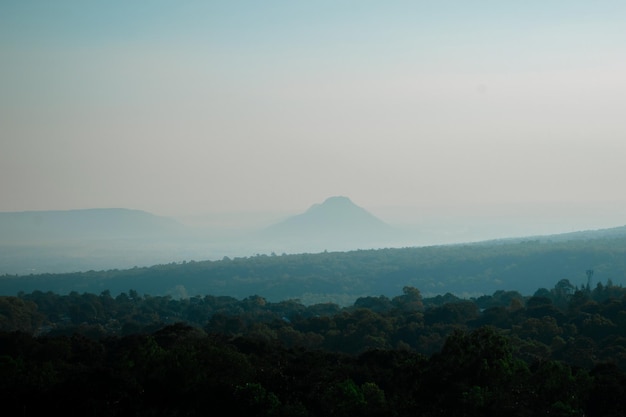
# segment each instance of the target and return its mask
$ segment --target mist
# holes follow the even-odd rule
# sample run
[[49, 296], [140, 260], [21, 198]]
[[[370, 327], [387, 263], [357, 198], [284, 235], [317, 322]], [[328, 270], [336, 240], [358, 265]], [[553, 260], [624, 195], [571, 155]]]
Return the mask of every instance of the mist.
[[[118, 207], [142, 210], [169, 217], [187, 218], [226, 213], [298, 213], [331, 195], [347, 195], [367, 208], [401, 207], [416, 210], [415, 218], [424, 219], [423, 207], [463, 216], [475, 210], [497, 214], [500, 206], [565, 207], [625, 203], [620, 187], [626, 180], [623, 164], [625, 126], [621, 111], [626, 103], [625, 60], [623, 52], [625, 7], [619, 3], [551, 2], [470, 5], [455, 1], [444, 4], [393, 2], [353, 5], [322, 1], [307, 5], [273, 1], [243, 6], [192, 1], [179, 5], [138, 1], [134, 6], [116, 1], [103, 5], [62, 0], [49, 5], [44, 2], [2, 4], [0, 11], [0, 49], [5, 63], [0, 70], [0, 211], [55, 210]], [[536, 211], [540, 217], [551, 217], [551, 211]]]
[[[172, 218], [137, 210], [113, 209], [0, 213], [0, 274], [57, 273], [130, 268], [191, 261], [212, 261], [230, 258], [277, 254], [320, 253], [326, 251], [350, 251], [368, 249], [397, 248], [460, 244], [519, 238], [529, 239], [624, 226], [624, 206], [620, 204], [607, 205], [581, 204], [474, 206], [461, 210], [455, 207], [364, 207], [351, 200], [348, 213], [331, 209], [321, 218], [307, 218], [305, 229], [293, 222], [321, 204], [323, 199], [298, 212], [276, 211], [213, 213]], [[350, 224], [347, 219], [358, 217], [360, 211], [367, 212], [373, 219]], [[273, 232], [281, 227], [280, 233]]]

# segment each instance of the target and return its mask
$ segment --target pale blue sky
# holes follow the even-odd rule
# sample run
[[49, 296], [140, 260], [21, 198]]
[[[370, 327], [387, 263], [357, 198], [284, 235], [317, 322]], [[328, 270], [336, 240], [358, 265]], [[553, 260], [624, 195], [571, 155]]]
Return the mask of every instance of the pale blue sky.
[[463, 206], [481, 203], [496, 204], [624, 200], [626, 141], [626, 2], [618, 1], [167, 1], [1, 1], [0, 7], [0, 211], [126, 206], [169, 216], [217, 211], [300, 210], [333, 195], [346, 195], [364, 207], [401, 206]]

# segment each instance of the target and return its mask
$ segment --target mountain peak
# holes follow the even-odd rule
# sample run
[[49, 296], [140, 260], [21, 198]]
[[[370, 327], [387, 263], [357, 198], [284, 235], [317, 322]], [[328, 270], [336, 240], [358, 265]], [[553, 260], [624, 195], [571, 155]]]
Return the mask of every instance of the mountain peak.
[[320, 210], [339, 210], [362, 209], [355, 204], [347, 197], [341, 196], [333, 196], [329, 197], [321, 203], [317, 203], [312, 205], [307, 212], [315, 211]]
[[392, 230], [390, 226], [363, 208], [353, 203], [347, 196], [332, 196], [320, 203], [314, 204], [305, 212], [291, 217], [270, 227], [267, 231], [274, 237], [288, 239], [293, 242], [300, 241], [309, 241], [324, 242], [324, 246], [331, 246], [336, 243], [343, 242], [361, 246], [371, 241], [379, 241], [387, 237]]
[[343, 196], [331, 196], [326, 199], [322, 204], [349, 204], [354, 205], [354, 204], [350, 199], [350, 198]]

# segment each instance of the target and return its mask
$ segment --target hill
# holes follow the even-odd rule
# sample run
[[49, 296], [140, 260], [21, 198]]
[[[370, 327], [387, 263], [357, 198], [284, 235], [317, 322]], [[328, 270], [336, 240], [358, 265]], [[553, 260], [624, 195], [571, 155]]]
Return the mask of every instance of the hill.
[[188, 232], [184, 225], [170, 218], [158, 216], [144, 211], [119, 208], [48, 211], [0, 212], [0, 273], [23, 274], [47, 272], [56, 273], [82, 271], [95, 269], [128, 268], [139, 265], [151, 265], [180, 258], [179, 252], [188, 244]]
[[261, 232], [261, 238], [267, 242], [287, 248], [292, 252], [294, 247], [306, 252], [316, 252], [326, 250], [346, 250], [363, 249], [384, 247], [399, 236], [399, 232], [392, 227], [363, 208], [353, 203], [348, 197], [340, 196], [328, 197], [322, 204], [314, 204], [305, 212], [288, 218], [270, 226]]
[[0, 213], [0, 242], [9, 243], [28, 243], [55, 242], [76, 239], [100, 239], [142, 237], [151, 237], [159, 235], [169, 235], [182, 231], [183, 226], [172, 219], [155, 215], [144, 211], [119, 208], [101, 208], [95, 209], [47, 211], [5, 212]]
[[501, 290], [514, 290], [527, 295], [542, 287], [549, 288], [561, 280], [567, 280], [574, 286], [587, 285], [586, 271], [594, 270], [593, 281], [611, 282], [616, 285], [626, 284], [626, 235], [605, 230], [596, 233], [588, 232], [588, 238], [564, 240], [536, 239], [499, 241], [424, 247], [412, 247], [297, 254], [277, 256], [259, 255], [248, 257], [225, 258], [217, 261], [182, 262], [127, 269], [94, 271], [75, 273], [20, 276], [6, 275], [0, 278], [0, 295], [14, 295], [21, 291], [51, 291], [63, 294], [73, 291], [99, 293], [107, 289], [114, 294], [133, 289], [142, 294], [184, 297], [209, 294], [219, 296], [245, 297], [256, 295], [272, 300], [298, 299], [305, 303], [334, 302], [343, 305], [352, 303], [357, 297], [399, 294], [406, 285], [418, 288], [426, 297], [449, 293], [462, 297], [479, 296]]

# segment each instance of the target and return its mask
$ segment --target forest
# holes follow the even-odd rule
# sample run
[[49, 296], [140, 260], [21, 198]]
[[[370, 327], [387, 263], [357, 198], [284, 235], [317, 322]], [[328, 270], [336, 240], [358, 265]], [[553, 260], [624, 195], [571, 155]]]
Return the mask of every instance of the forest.
[[604, 233], [582, 234], [577, 237], [549, 237], [437, 246], [293, 254], [258, 254], [247, 257], [224, 258], [216, 261], [187, 261], [136, 268], [67, 273], [0, 276], [0, 295], [16, 295], [20, 292], [48, 291], [66, 295], [73, 291], [99, 294], [107, 289], [114, 297], [132, 288], [141, 294], [156, 296], [170, 295], [176, 299], [208, 294], [241, 298], [256, 294], [272, 302], [295, 298], [308, 305], [331, 301], [345, 307], [351, 305], [360, 297], [375, 295], [395, 296], [406, 286], [418, 287], [424, 296], [450, 293], [462, 298], [476, 297], [502, 290], [514, 289], [525, 295], [532, 295], [535, 290], [565, 278], [578, 286], [587, 284], [586, 270], [593, 269], [595, 279], [606, 281], [610, 279], [617, 284], [626, 284], [626, 234], [619, 228], [615, 234]]
[[67, 415], [119, 416], [124, 415], [151, 416], [240, 415], [265, 416], [440, 416], [444, 415], [477, 416], [623, 416], [626, 408], [621, 400], [626, 390], [626, 289], [609, 281], [578, 286], [563, 278], [549, 288], [540, 288], [527, 297], [516, 291], [499, 290], [489, 295], [462, 299], [449, 293], [426, 298], [417, 287], [406, 286], [394, 296], [363, 296], [347, 307], [328, 302], [306, 305], [297, 300], [270, 301], [256, 294], [243, 298], [209, 295], [182, 298], [142, 295], [132, 289], [113, 296], [110, 291], [61, 294], [38, 291], [0, 298], [0, 393], [7, 415], [38, 415], [55, 410]]

